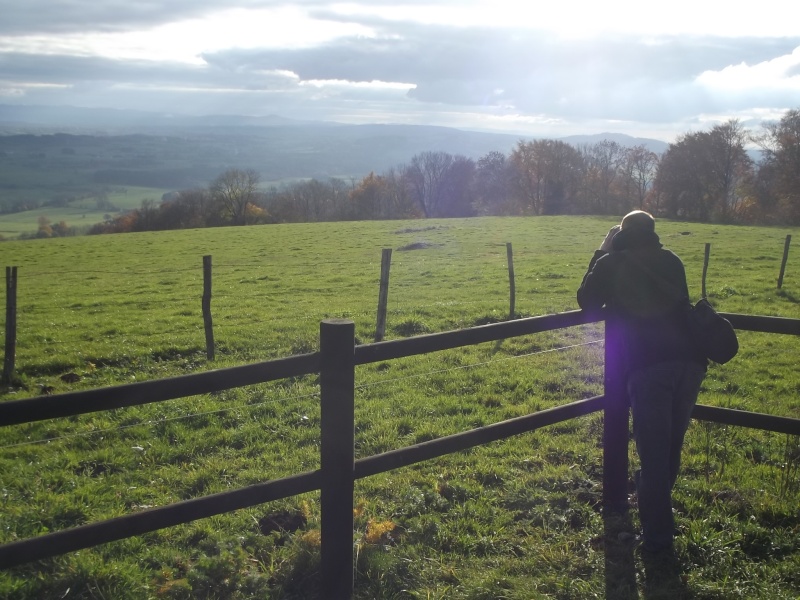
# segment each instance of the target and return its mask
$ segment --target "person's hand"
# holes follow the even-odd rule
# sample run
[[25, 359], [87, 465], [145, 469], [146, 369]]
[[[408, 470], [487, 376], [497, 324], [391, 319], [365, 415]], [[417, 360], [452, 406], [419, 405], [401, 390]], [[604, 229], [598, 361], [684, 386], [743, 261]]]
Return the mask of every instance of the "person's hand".
[[619, 232], [621, 228], [620, 225], [615, 225], [610, 229], [602, 243], [599, 250], [606, 252], [611, 252], [612, 248], [612, 241], [617, 232]]

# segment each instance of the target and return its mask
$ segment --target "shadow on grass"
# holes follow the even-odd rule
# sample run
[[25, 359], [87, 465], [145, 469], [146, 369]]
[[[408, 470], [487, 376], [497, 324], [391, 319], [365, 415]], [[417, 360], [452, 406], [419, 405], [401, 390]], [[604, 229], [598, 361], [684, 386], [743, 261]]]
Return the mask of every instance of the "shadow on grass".
[[622, 513], [608, 511], [604, 515], [605, 590], [605, 596], [607, 600], [636, 600], [640, 599], [636, 579], [636, 570], [634, 556], [635, 547], [632, 542], [633, 534], [633, 527], [630, 515], [627, 511]]
[[[679, 560], [673, 552], [663, 553], [649, 553], [637, 547], [632, 521], [629, 513], [610, 512], [604, 515], [604, 532], [603, 541], [605, 557], [605, 599], [610, 600], [691, 600], [697, 597], [688, 589], [682, 576]], [[637, 579], [635, 554], [640, 554], [644, 574], [643, 595], [640, 595]]]
[[800, 303], [800, 297], [796, 296], [790, 292], [780, 288], [777, 292], [777, 295], [791, 302], [796, 304]]

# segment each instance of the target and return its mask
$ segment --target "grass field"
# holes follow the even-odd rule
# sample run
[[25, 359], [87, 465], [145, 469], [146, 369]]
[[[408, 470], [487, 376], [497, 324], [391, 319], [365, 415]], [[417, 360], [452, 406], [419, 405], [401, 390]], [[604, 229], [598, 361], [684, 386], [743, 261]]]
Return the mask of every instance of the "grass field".
[[[591, 255], [613, 221], [585, 216], [281, 225], [0, 243], [2, 264], [19, 266], [17, 371], [20, 385], [2, 392], [2, 400], [143, 380], [314, 351], [321, 318], [346, 317], [355, 321], [358, 341], [371, 342], [374, 334], [382, 248], [393, 248], [387, 339], [505, 320], [509, 309], [506, 243], [513, 243], [519, 317], [576, 309], [575, 292]], [[358, 482], [356, 598], [797, 598], [800, 594], [800, 448], [793, 438], [695, 422], [688, 433], [684, 474], [675, 490], [682, 589], [660, 596], [644, 587], [646, 568], [637, 554], [617, 565], [608, 559], [622, 556], [607, 539], [599, 513], [602, 417], [593, 415], [505, 441]], [[5, 542], [319, 467], [319, 394], [314, 378], [302, 378], [154, 405], [0, 430], [0, 541]], [[0, 573], [0, 598], [307, 598], [318, 597], [319, 497], [312, 494], [67, 555]], [[359, 458], [602, 393], [602, 326], [587, 326], [358, 368], [356, 404], [356, 451]], [[800, 318], [800, 269], [793, 249], [781, 291], [776, 286], [785, 236], [798, 230], [660, 222], [661, 240], [683, 258], [693, 297], [699, 296], [705, 242], [713, 244], [706, 285], [712, 302], [722, 311]], [[741, 332], [741, 352], [729, 365], [711, 367], [701, 395], [702, 403], [800, 418], [799, 339]], [[206, 362], [201, 311], [202, 255], [213, 255], [213, 312], [218, 361]], [[272, 521], [293, 525], [269, 532]], [[61, 381], [67, 372], [79, 376], [75, 383]]]
[[114, 209], [98, 207], [98, 197], [89, 193], [84, 198], [71, 201], [64, 207], [45, 206], [35, 210], [0, 215], [0, 236], [13, 239], [22, 234], [36, 233], [39, 226], [39, 217], [46, 216], [52, 224], [64, 221], [68, 226], [83, 229], [87, 229], [97, 223], [103, 222], [108, 214], [115, 216], [119, 210], [128, 210], [140, 208], [143, 200], [153, 200], [159, 204], [162, 196], [168, 190], [152, 188], [134, 187], [122, 187], [116, 186], [103, 193], [104, 197]]

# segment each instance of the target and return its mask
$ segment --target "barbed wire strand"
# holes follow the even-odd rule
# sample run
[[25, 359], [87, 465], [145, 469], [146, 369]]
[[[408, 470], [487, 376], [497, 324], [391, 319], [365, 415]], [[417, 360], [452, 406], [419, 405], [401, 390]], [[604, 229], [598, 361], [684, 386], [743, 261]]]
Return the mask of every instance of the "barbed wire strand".
[[310, 394], [278, 398], [250, 405], [230, 407], [211, 411], [207, 411], [160, 419], [146, 421], [125, 425], [49, 438], [22, 442], [0, 446], [0, 451], [19, 447], [37, 445], [66, 440], [89, 437], [101, 434], [123, 431], [142, 426], [155, 426], [171, 422], [224, 413], [239, 410], [246, 411], [267, 405], [294, 400], [299, 400], [320, 395], [318, 391]]
[[[181, 343], [197, 346], [197, 349], [204, 349], [204, 332], [198, 324], [194, 329], [184, 329], [167, 332], [162, 331], [150, 333], [123, 333], [116, 337], [107, 336], [99, 339], [61, 340], [34, 340], [30, 342], [37, 345], [44, 344], [55, 346], [60, 346], [80, 344], [94, 344], [98, 345], [117, 344], [132, 341], [176, 337]], [[236, 329], [237, 324], [224, 324], [214, 327], [215, 335], [219, 344], [225, 344], [223, 331]], [[372, 317], [373, 311], [355, 313], [343, 311], [350, 318]], [[316, 315], [307, 315], [303, 318], [318, 320], [330, 317], [334, 313], [327, 312]], [[17, 344], [18, 351], [23, 351], [30, 348], [24, 336]], [[271, 323], [285, 320], [281, 317], [274, 317], [259, 322], [262, 323]]]
[[517, 355], [475, 363], [444, 369], [390, 379], [354, 386], [358, 389], [363, 389], [377, 385], [381, 385], [398, 382], [410, 379], [425, 377], [451, 372], [459, 370], [478, 367], [501, 362], [510, 361], [533, 356], [566, 350], [586, 346], [603, 343], [605, 340], [594, 340], [594, 341], [543, 350]]
[[[78, 433], [39, 440], [33, 440], [0, 446], [0, 450], [4, 450], [92, 436], [102, 434], [122, 431], [141, 426], [156, 426], [161, 424], [204, 416], [215, 415], [238, 410], [245, 411], [276, 403], [304, 399], [319, 396], [319, 391], [309, 394], [283, 397], [245, 406], [237, 406], [214, 410], [188, 414], [179, 416], [152, 420], [126, 425]], [[502, 362], [509, 361], [603, 343], [603, 340], [594, 340], [589, 342], [536, 351], [512, 356], [444, 369], [435, 370], [417, 374], [362, 384], [355, 386], [356, 391], [372, 387], [412, 379], [416, 379]]]
[[[288, 254], [266, 255], [263, 262], [217, 262], [213, 264], [213, 269], [256, 268], [275, 267], [280, 263], [281, 273], [285, 274], [286, 267], [304, 267], [309, 272], [315, 272], [322, 266], [363, 264], [365, 257], [368, 264], [379, 267], [381, 263], [379, 251], [373, 253], [357, 255], [351, 260], [319, 260], [309, 261], [307, 256], [300, 257]], [[202, 263], [198, 261], [197, 266], [189, 266], [180, 268], [158, 269], [128, 269], [111, 271], [105, 270], [29, 271], [27, 266], [21, 264], [20, 269], [24, 269], [22, 276], [28, 278], [74, 275], [80, 276], [95, 275], [133, 276], [170, 274], [179, 273], [202, 273]], [[432, 265], [443, 268], [449, 268], [456, 266], [466, 269], [463, 261], [454, 260], [449, 256], [441, 258], [441, 262], [433, 261], [427, 255], [424, 261], [408, 261], [412, 265], [416, 265], [429, 271]], [[492, 259], [497, 258], [504, 265], [505, 255], [500, 252], [489, 254]], [[520, 259], [528, 254], [518, 252], [514, 255]], [[471, 256], [479, 260], [487, 255], [476, 254]], [[405, 262], [400, 259], [393, 261], [397, 264]], [[313, 256], [322, 256], [321, 252]]]

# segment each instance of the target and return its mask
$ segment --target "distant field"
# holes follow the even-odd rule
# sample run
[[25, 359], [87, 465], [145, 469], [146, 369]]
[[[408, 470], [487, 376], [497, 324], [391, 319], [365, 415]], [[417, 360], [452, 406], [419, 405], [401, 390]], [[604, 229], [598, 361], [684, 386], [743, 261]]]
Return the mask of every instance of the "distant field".
[[91, 226], [104, 220], [106, 215], [115, 216], [119, 210], [128, 210], [140, 208], [142, 200], [150, 199], [159, 204], [166, 189], [137, 187], [115, 187], [102, 195], [113, 208], [98, 208], [98, 196], [93, 195], [69, 202], [67, 206], [61, 207], [47, 206], [34, 210], [8, 214], [0, 214], [0, 234], [8, 238], [13, 238], [22, 233], [35, 233], [38, 229], [38, 221], [41, 216], [45, 216], [53, 223], [64, 221], [68, 226], [82, 228]]
[[[575, 292], [592, 254], [614, 220], [589, 217], [537, 217], [277, 225], [5, 242], [0, 245], [0, 266], [18, 266], [18, 386], [0, 391], [0, 401], [156, 378], [316, 351], [320, 319], [352, 318], [360, 344], [373, 340], [382, 248], [393, 248], [387, 339], [462, 328], [506, 319], [510, 308], [506, 243], [513, 243], [517, 317], [576, 310]], [[596, 414], [503, 442], [358, 482], [356, 503], [356, 598], [572, 599], [644, 597], [644, 567], [637, 554], [629, 566], [634, 588], [625, 595], [610, 581], [599, 511], [602, 418]], [[0, 430], [0, 543], [319, 467], [319, 390], [312, 376], [131, 409]], [[319, 496], [309, 494], [0, 573], [0, 598], [318, 598]], [[679, 558], [688, 598], [786, 600], [800, 598], [800, 477], [800, 445], [793, 438], [695, 422], [688, 432], [684, 472], [676, 491]], [[357, 370], [356, 454], [364, 457], [602, 393], [602, 326], [586, 326], [361, 367]], [[800, 318], [800, 255], [792, 248], [782, 290], [775, 289], [786, 234], [798, 240], [799, 229], [722, 226], [661, 221], [657, 226], [663, 243], [684, 259], [692, 297], [699, 297], [705, 242], [713, 244], [706, 285], [713, 304], [723, 311]], [[799, 338], [742, 332], [740, 353], [729, 365], [710, 367], [701, 403], [800, 418]], [[218, 360], [206, 362], [201, 307], [203, 254], [213, 256], [212, 308]], [[259, 522], [284, 515], [297, 517], [298, 529], [264, 533]], [[79, 376], [72, 384], [60, 379], [69, 372]]]

